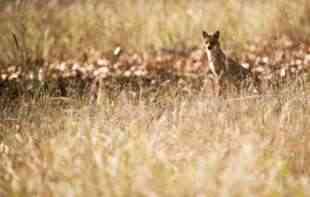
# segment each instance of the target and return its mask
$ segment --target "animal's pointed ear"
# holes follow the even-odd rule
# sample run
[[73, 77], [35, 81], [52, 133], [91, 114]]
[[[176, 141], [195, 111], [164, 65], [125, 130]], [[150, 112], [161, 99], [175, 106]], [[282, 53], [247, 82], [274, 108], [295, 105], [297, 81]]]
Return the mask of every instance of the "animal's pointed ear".
[[218, 30], [214, 33], [214, 37], [217, 39], [219, 39], [220, 35], [220, 31]]
[[203, 30], [202, 33], [203, 38], [208, 38], [209, 36], [207, 32]]

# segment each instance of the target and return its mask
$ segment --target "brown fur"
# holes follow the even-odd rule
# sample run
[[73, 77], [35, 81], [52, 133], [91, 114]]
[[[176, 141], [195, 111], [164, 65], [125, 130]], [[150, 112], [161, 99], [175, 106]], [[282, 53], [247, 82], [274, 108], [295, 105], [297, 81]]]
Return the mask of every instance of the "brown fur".
[[239, 92], [242, 87], [243, 82], [251, 76], [250, 70], [244, 67], [240, 64], [225, 55], [221, 48], [219, 38], [220, 34], [219, 30], [212, 34], [208, 34], [208, 33], [204, 31], [202, 32], [204, 49], [208, 57], [209, 66], [212, 77], [214, 82], [214, 88], [216, 85], [216, 95], [221, 95], [223, 89], [229, 85], [233, 85]]

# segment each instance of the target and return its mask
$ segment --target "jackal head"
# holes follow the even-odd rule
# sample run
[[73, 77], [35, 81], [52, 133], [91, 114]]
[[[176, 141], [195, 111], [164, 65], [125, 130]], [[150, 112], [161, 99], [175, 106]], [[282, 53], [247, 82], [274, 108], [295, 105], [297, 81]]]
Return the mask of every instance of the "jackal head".
[[203, 43], [204, 47], [206, 47], [206, 49], [211, 50], [212, 50], [214, 46], [218, 46], [220, 44], [219, 41], [220, 32], [218, 31], [214, 32], [213, 34], [209, 34], [205, 31], [202, 31]]

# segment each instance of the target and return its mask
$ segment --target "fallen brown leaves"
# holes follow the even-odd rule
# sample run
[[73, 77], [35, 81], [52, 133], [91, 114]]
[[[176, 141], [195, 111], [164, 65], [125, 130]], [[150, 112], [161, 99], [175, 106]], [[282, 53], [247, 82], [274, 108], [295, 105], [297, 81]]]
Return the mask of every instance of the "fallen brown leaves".
[[[30, 90], [37, 87], [31, 82], [36, 81], [47, 86], [51, 82], [56, 82], [54, 88], [62, 96], [68, 96], [68, 86], [83, 94], [94, 83], [99, 80], [105, 81], [105, 85], [112, 85], [111, 89], [115, 88], [114, 85], [121, 85], [123, 87], [129, 83], [143, 84], [144, 86], [165, 84], [186, 79], [196, 79], [194, 81], [202, 83], [208, 72], [208, 61], [202, 49], [198, 48], [179, 50], [163, 50], [156, 52], [135, 53], [131, 54], [124, 52], [119, 46], [111, 55], [102, 55], [99, 51], [91, 50], [80, 61], [72, 60], [51, 62], [53, 63], [46, 62], [42, 65], [37, 65], [34, 70], [30, 70], [25, 73], [20, 72], [22, 69], [17, 65], [11, 65], [2, 67], [0, 78], [0, 87], [2, 92], [12, 86], [25, 90]], [[295, 41], [285, 36], [266, 40], [258, 40], [244, 46], [244, 50], [239, 58], [241, 63], [251, 67], [252, 72], [256, 72], [263, 81], [265, 81], [268, 87], [274, 85], [279, 88], [279, 83], [294, 79], [304, 79], [309, 72], [310, 60], [310, 42]], [[189, 80], [185, 80], [187, 84]]]

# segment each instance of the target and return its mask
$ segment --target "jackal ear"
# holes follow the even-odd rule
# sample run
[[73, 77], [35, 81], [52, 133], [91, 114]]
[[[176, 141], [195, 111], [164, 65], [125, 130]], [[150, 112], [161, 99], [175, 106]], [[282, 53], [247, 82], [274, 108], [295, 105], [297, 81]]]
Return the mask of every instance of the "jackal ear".
[[220, 31], [218, 29], [214, 34], [213, 36], [217, 39], [219, 39], [220, 35]]
[[209, 36], [207, 32], [203, 30], [202, 33], [203, 38], [208, 38]]

